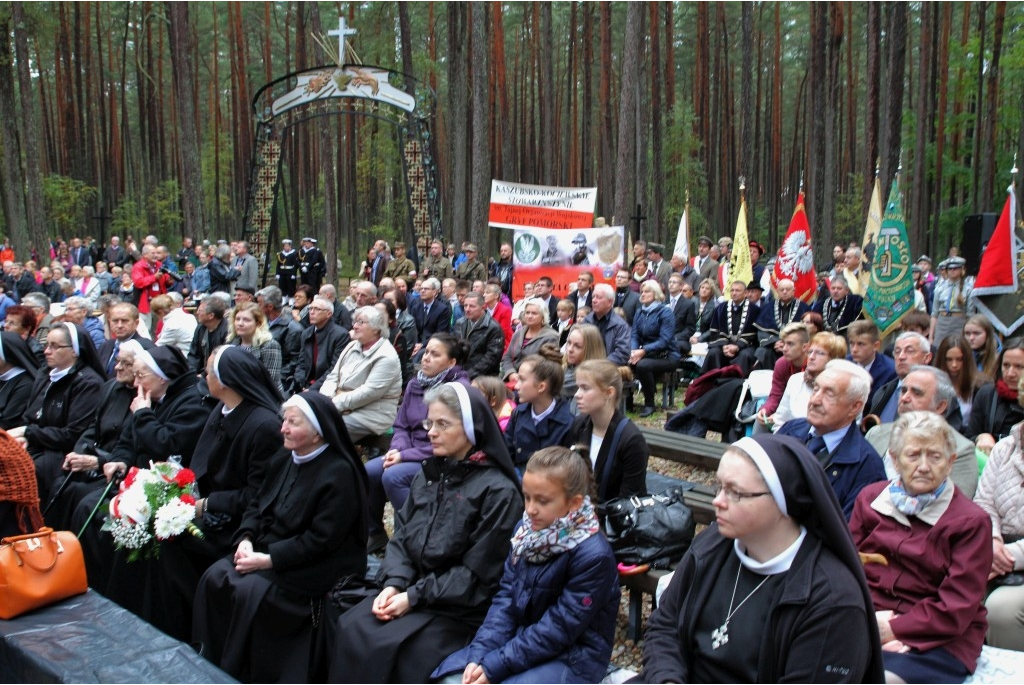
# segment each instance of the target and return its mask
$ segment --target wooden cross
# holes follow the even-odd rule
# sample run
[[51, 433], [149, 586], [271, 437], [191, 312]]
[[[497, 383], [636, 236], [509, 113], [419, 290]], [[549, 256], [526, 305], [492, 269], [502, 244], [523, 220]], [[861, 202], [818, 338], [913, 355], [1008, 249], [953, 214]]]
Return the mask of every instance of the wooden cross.
[[339, 19], [338, 29], [328, 31], [328, 36], [338, 36], [339, 51], [338, 54], [338, 64], [342, 66], [345, 62], [345, 47], [346, 41], [345, 36], [350, 35], [355, 35], [357, 30], [346, 26], [346, 20], [342, 14]]
[[643, 222], [647, 220], [646, 216], [642, 214], [642, 208], [641, 204], [637, 204], [636, 209], [636, 215], [629, 218], [636, 223], [637, 238], [638, 240], [641, 238], [642, 226]]

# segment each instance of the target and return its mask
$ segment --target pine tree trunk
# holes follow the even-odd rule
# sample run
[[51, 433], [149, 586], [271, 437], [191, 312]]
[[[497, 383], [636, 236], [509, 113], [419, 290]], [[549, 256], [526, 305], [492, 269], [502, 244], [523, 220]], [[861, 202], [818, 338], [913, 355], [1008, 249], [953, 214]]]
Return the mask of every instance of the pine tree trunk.
[[[42, 176], [39, 164], [40, 154], [38, 131], [39, 111], [36, 104], [35, 90], [32, 81], [27, 35], [28, 30], [22, 2], [11, 2], [15, 49], [21, 110], [19, 119], [24, 171], [25, 205], [29, 248], [35, 247], [42, 255], [50, 248], [43, 203]], [[22, 254], [27, 254], [28, 250], [22, 248]]]
[[488, 61], [487, 14], [488, 4], [475, 2], [471, 7], [472, 35], [472, 123], [471, 160], [472, 172], [470, 182], [470, 234], [486, 239], [480, 241], [482, 259], [486, 264], [486, 255], [490, 254], [491, 232], [488, 228], [488, 218], [491, 172], [491, 159], [488, 144], [489, 135], [488, 88], [489, 65]]
[[640, 77], [640, 63], [642, 44], [641, 34], [644, 8], [643, 3], [628, 3], [626, 7], [626, 22], [624, 34], [624, 40], [619, 107], [619, 120], [614, 203], [615, 215], [619, 223], [627, 223], [638, 198], [636, 190], [636, 143], [635, 128], [638, 124], [636, 119], [637, 101], [637, 84]]
[[465, 37], [468, 33], [468, 5], [460, 2], [447, 2], [448, 22], [448, 68], [449, 102], [447, 116], [450, 145], [447, 163], [447, 175], [451, 180], [446, 205], [449, 209], [449, 218], [447, 222], [453, 241], [457, 244], [468, 237], [468, 207], [469, 185], [468, 181], [469, 151], [469, 137], [467, 127], [468, 78], [467, 67], [469, 57]]
[[195, 32], [190, 24], [188, 3], [167, 2], [169, 39], [171, 44], [171, 55], [177, 119], [180, 134], [178, 148], [179, 154], [181, 201], [185, 235], [195, 235], [204, 228], [203, 211], [204, 204], [199, 147], [200, 138], [197, 123], [197, 115], [193, 93], [196, 73], [193, 58]]
[[0, 197], [6, 229], [17, 255], [28, 255], [29, 238], [23, 194], [21, 190], [24, 178], [20, 162], [20, 152], [17, 128], [16, 94], [14, 86], [15, 78], [10, 43], [10, 19], [5, 19], [0, 24], [4, 39], [0, 43], [0, 146], [2, 153], [0, 160]]

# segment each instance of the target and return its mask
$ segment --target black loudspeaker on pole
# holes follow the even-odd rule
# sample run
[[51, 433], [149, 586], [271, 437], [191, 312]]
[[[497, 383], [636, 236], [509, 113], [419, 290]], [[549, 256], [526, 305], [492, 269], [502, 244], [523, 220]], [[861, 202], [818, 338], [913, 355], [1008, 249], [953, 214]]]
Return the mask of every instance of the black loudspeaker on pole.
[[[961, 255], [966, 261], [966, 274], [977, 275], [980, 265], [982, 254], [993, 233], [999, 217], [999, 213], [984, 213], [966, 216], [963, 227], [963, 237], [961, 243]], [[937, 255], [936, 264], [945, 257]]]

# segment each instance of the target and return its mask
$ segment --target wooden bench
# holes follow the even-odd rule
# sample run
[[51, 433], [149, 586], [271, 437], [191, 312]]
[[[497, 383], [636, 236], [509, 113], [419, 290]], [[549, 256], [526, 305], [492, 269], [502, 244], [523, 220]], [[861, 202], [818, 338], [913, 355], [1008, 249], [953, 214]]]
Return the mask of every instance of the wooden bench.
[[641, 432], [650, 450], [651, 455], [678, 463], [686, 464], [716, 471], [721, 457], [728, 445], [723, 443], [655, 428], [640, 428]]

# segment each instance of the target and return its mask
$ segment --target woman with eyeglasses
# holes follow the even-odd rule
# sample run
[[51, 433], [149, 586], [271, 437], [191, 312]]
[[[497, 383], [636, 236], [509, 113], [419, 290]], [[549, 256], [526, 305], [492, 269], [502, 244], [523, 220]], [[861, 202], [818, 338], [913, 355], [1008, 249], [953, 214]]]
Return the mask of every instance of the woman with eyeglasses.
[[365, 464], [369, 480], [369, 530], [368, 553], [380, 552], [386, 545], [388, 540], [382, 520], [386, 501], [390, 501], [396, 511], [401, 510], [407, 498], [412, 481], [421, 470], [423, 461], [433, 455], [427, 430], [423, 425], [429, 411], [424, 398], [428, 390], [449, 382], [459, 382], [469, 388], [469, 379], [462, 367], [468, 352], [468, 343], [448, 333], [436, 333], [426, 342], [419, 372], [407, 385], [394, 424], [394, 431], [389, 450], [383, 456], [372, 459]]
[[383, 435], [393, 425], [402, 391], [400, 362], [396, 351], [389, 340], [390, 327], [385, 315], [373, 306], [364, 306], [355, 310], [349, 344], [343, 349], [334, 367], [325, 376], [319, 391], [332, 400], [335, 407], [341, 412], [350, 436], [356, 442], [371, 435]]
[[328, 624], [338, 630], [332, 641], [329, 682], [425, 682], [444, 657], [466, 645], [479, 627], [499, 586], [513, 531], [521, 518], [523, 504], [519, 481], [493, 413], [480, 391], [451, 381], [426, 392], [427, 416], [424, 422], [433, 452], [414, 479], [404, 507], [396, 515], [396, 533], [389, 543], [377, 578], [382, 589]]
[[83, 329], [71, 323], [56, 324], [46, 335], [45, 355], [48, 372], [40, 371], [36, 376], [28, 402], [22, 416], [22, 424], [7, 431], [23, 443], [35, 461], [40, 500], [45, 504], [63, 479], [62, 466], [67, 453], [72, 451], [76, 443], [91, 421], [104, 382], [105, 374], [91, 339]]
[[820, 463], [794, 438], [764, 434], [736, 441], [724, 452], [717, 471], [719, 490], [713, 502], [717, 521], [696, 538], [674, 574], [648, 624], [643, 647], [642, 682], [883, 682], [882, 652], [872, 603], [859, 557], [851, 541], [842, 511]]
[[787, 421], [797, 418], [806, 418], [808, 402], [812, 393], [814, 379], [822, 372], [830, 360], [845, 358], [847, 347], [845, 339], [832, 333], [820, 332], [811, 337], [810, 342], [807, 346], [805, 369], [790, 376], [777, 409], [768, 419], [776, 433]]

